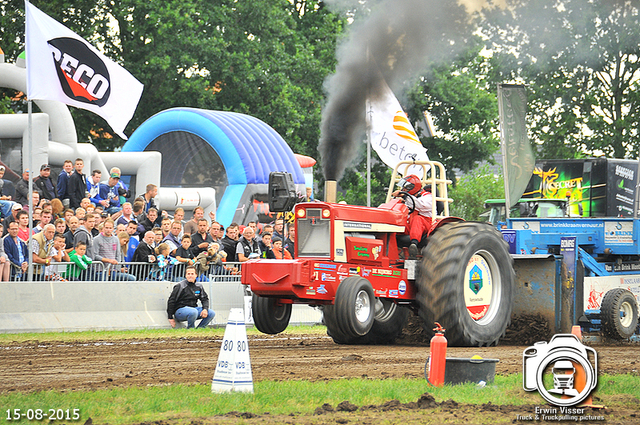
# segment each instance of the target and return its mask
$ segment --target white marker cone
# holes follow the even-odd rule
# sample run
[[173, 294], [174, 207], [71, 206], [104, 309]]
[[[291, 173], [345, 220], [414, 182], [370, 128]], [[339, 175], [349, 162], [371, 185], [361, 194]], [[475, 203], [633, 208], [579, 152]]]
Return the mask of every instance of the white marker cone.
[[245, 326], [243, 309], [231, 309], [229, 316], [212, 383], [212, 392], [218, 393], [235, 391], [242, 392], [249, 392], [253, 393], [253, 384], [248, 343]]

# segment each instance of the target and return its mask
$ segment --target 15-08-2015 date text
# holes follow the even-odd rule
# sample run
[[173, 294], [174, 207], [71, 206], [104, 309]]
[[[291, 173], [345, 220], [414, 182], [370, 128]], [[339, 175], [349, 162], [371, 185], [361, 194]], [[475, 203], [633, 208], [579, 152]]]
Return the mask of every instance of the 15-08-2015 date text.
[[6, 421], [13, 421], [25, 420], [32, 421], [75, 421], [80, 420], [80, 409], [76, 408], [62, 409], [25, 409], [15, 408], [6, 410]]

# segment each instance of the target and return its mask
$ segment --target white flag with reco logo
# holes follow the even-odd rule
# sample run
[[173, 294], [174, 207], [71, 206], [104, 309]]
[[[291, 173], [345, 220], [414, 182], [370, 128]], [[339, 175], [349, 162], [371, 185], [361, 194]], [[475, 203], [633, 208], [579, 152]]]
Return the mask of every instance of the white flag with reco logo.
[[94, 47], [82, 38], [26, 1], [26, 51], [27, 73], [27, 98], [59, 101], [72, 106], [90, 111], [104, 118], [118, 135], [126, 140], [124, 129], [135, 111], [143, 90], [143, 85], [126, 70], [102, 54]]
[[[382, 81], [381, 94], [377, 99], [367, 99], [367, 113], [370, 124], [370, 138], [371, 144], [382, 161], [393, 169], [401, 161], [429, 161], [426, 150], [423, 146], [398, 101], [386, 82]], [[411, 166], [408, 171], [422, 178], [423, 170], [422, 166]]]

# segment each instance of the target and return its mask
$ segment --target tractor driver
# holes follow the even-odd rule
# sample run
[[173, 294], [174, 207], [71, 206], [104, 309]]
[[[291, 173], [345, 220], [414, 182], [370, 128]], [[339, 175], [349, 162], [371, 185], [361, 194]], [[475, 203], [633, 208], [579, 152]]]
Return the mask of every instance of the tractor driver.
[[416, 259], [418, 254], [418, 245], [423, 236], [428, 233], [432, 225], [432, 198], [430, 193], [422, 189], [421, 179], [415, 175], [411, 174], [400, 180], [397, 185], [400, 189], [393, 192], [391, 196], [398, 197], [402, 197], [405, 203], [409, 208], [414, 210], [409, 214], [408, 221], [408, 232], [410, 237], [409, 256], [410, 259]]

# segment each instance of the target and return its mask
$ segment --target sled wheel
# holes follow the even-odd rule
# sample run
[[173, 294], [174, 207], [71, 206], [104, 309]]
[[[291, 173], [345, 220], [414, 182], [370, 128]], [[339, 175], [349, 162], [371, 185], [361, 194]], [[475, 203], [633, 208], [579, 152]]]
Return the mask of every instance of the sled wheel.
[[367, 280], [359, 276], [350, 276], [343, 280], [338, 287], [334, 301], [337, 323], [343, 333], [347, 338], [364, 336], [368, 333], [374, 323], [375, 298], [372, 286]]
[[429, 237], [429, 243], [424, 250], [417, 280], [419, 311], [426, 328], [432, 327], [435, 320], [446, 329], [446, 337], [450, 345], [459, 346], [479, 346], [496, 344], [510, 322], [515, 275], [508, 247], [501, 234], [489, 224], [476, 222], [463, 222], [443, 226]]
[[610, 338], [620, 340], [627, 339], [633, 335], [638, 325], [638, 305], [637, 301], [631, 292], [622, 288], [617, 288], [609, 291], [604, 295], [601, 305], [601, 315], [602, 331], [604, 335]]
[[292, 308], [291, 304], [280, 303], [277, 298], [262, 297], [254, 293], [252, 296], [252, 311], [255, 327], [261, 332], [268, 334], [276, 334], [285, 330], [289, 323]]

